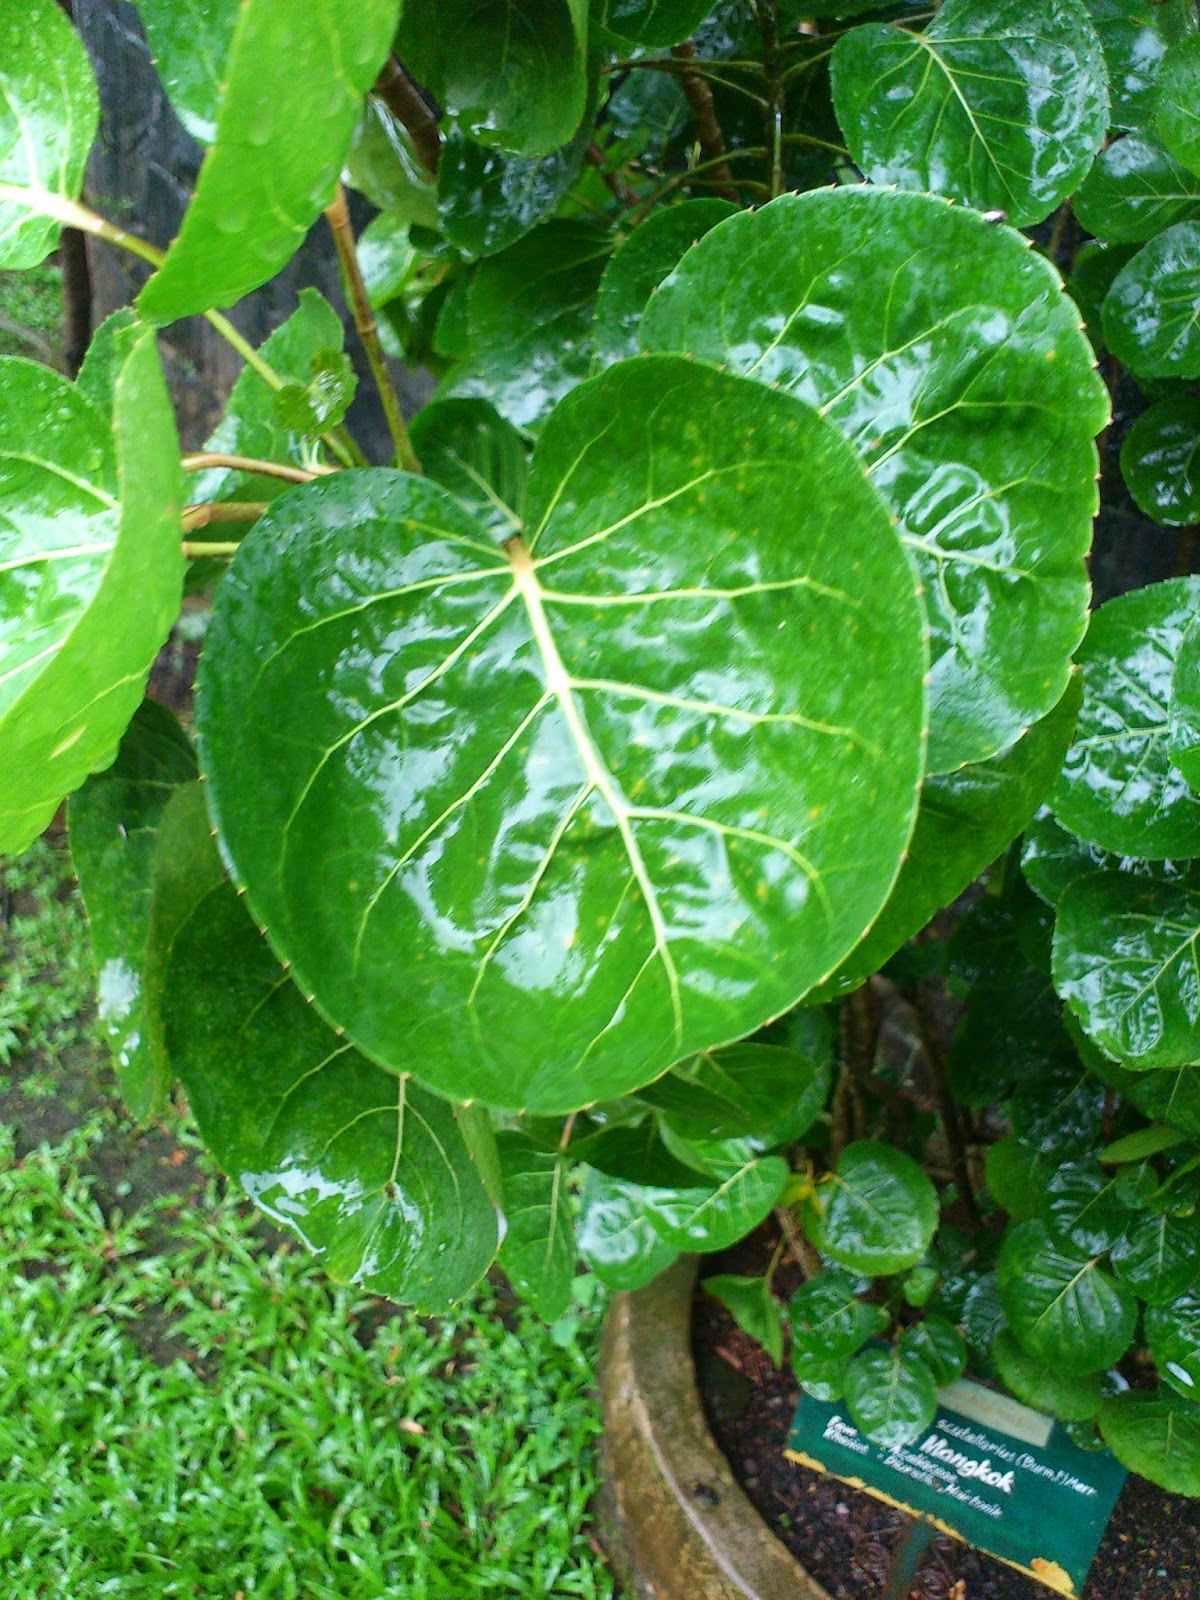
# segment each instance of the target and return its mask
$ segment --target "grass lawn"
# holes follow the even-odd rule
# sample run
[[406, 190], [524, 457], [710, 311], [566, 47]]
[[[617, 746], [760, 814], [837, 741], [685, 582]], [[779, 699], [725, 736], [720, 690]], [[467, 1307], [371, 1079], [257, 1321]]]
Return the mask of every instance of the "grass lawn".
[[110, 1097], [111, 1073], [92, 1032], [86, 926], [63, 846], [44, 842], [0, 871], [0, 1591], [16, 1600], [202, 1596], [222, 1600], [436, 1600], [488, 1595], [611, 1597], [613, 1584], [589, 1540], [587, 1512], [598, 1418], [590, 1386], [600, 1306], [584, 1304], [552, 1330], [512, 1302], [502, 1285], [485, 1288], [452, 1319], [434, 1322], [329, 1283], [299, 1250], [261, 1224], [206, 1162], [182, 1109], [144, 1133], [130, 1126]]

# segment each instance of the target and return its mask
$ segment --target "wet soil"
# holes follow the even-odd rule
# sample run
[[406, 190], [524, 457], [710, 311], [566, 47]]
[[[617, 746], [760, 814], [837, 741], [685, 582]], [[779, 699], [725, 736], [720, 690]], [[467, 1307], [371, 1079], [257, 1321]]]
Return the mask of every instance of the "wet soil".
[[[893, 1566], [915, 1520], [867, 1495], [789, 1460], [782, 1454], [799, 1397], [799, 1388], [788, 1370], [781, 1371], [717, 1301], [699, 1292], [694, 1307], [693, 1344], [701, 1396], [712, 1432], [746, 1494], [776, 1535], [836, 1600], [885, 1600]], [[1171, 1496], [1132, 1475], [1128, 1478], [1080, 1600], [1200, 1600], [1200, 1502]], [[908, 1588], [890, 1591], [906, 1600], [1048, 1600], [1053, 1591], [952, 1538], [938, 1535], [926, 1551]], [[770, 1260], [775, 1239], [767, 1228], [704, 1264], [703, 1273], [762, 1273]], [[782, 1297], [790, 1294], [800, 1281], [784, 1267], [774, 1280]]]

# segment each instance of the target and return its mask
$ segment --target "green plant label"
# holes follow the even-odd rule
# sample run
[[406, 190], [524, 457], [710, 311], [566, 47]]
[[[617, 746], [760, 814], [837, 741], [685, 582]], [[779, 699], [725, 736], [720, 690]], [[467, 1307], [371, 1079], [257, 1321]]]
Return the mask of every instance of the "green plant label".
[[785, 1451], [791, 1460], [844, 1481], [928, 1521], [1066, 1595], [1079, 1594], [1126, 1477], [1126, 1471], [1108, 1451], [1085, 1451], [1073, 1443], [1059, 1423], [997, 1392], [965, 1379], [942, 1389], [933, 1424], [911, 1444], [892, 1449], [870, 1443], [852, 1424], [843, 1403], [824, 1403], [802, 1394]]

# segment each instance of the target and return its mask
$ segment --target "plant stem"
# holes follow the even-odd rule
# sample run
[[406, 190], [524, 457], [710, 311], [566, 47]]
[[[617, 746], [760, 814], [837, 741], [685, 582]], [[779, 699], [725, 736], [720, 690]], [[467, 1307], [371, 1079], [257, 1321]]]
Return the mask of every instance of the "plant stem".
[[777, 1206], [774, 1213], [790, 1254], [806, 1280], [810, 1280], [818, 1275], [821, 1269], [819, 1256], [800, 1229], [790, 1208], [783, 1206]]
[[957, 1106], [948, 1088], [948, 1054], [933, 1007], [931, 994], [926, 983], [922, 981], [917, 984], [914, 1002], [915, 1014], [928, 1065], [936, 1105], [946, 1136], [955, 1183], [972, 1225], [979, 1227], [981, 1220], [967, 1163], [965, 1142]]
[[184, 559], [232, 558], [240, 546], [235, 542], [193, 542], [185, 541], [181, 546]]
[[698, 58], [694, 41], [689, 39], [672, 47], [672, 56], [681, 64], [680, 83], [688, 103], [701, 147], [708, 161], [713, 167], [721, 196], [736, 204], [740, 202], [727, 162], [727, 149], [716, 114], [712, 93], [708, 83], [697, 68]]
[[442, 142], [437, 119], [407, 71], [392, 55], [388, 57], [371, 91], [393, 114], [409, 134], [416, 154], [431, 175], [437, 177], [439, 166]]
[[244, 522], [255, 521], [264, 514], [268, 507], [266, 502], [225, 502], [191, 505], [184, 508], [182, 514], [182, 525], [185, 532], [217, 523]]
[[778, 20], [776, 0], [756, 0], [756, 9], [763, 40], [764, 60], [768, 90], [768, 100], [764, 113], [767, 142], [770, 151], [769, 184], [772, 199], [783, 193], [784, 182], [783, 163], [783, 116], [784, 102], [783, 81], [779, 55]]
[[604, 153], [596, 142], [592, 141], [585, 150], [585, 160], [601, 174], [602, 179], [609, 191], [620, 204], [628, 206], [635, 204], [635, 197], [628, 185], [624, 182], [619, 173], [609, 170], [606, 164]]
[[[697, 163], [683, 172], [675, 174], [665, 182], [661, 188], [642, 202], [639, 208], [640, 214], [633, 219], [634, 225], [645, 217], [651, 210], [676, 189], [694, 180], [696, 175], [724, 162], [745, 159], [760, 159], [767, 153], [763, 147], [742, 148], [714, 161], [705, 161]], [[748, 184], [749, 180], [733, 179], [735, 185]]]
[[310, 469], [238, 455], [213, 452], [202, 452], [183, 456], [181, 466], [185, 472], [193, 472], [213, 468], [221, 468], [248, 472], [262, 476], [273, 477], [294, 484], [304, 484], [319, 476], [328, 475], [338, 469], [321, 464]]
[[353, 318], [369, 362], [393, 441], [397, 465], [419, 475], [422, 469], [411, 443], [397, 394], [391, 378], [359, 262], [344, 189], [339, 181], [333, 200], [325, 212], [345, 279]]
[[[122, 229], [84, 206], [49, 191], [0, 183], [0, 201], [8, 200], [114, 245], [158, 268], [166, 259], [165, 253], [145, 240]], [[219, 311], [209, 310], [203, 314], [213, 328], [273, 390], [282, 388], [285, 382], [227, 319]], [[365, 465], [365, 458], [343, 429], [323, 436], [330, 450], [346, 465]]]

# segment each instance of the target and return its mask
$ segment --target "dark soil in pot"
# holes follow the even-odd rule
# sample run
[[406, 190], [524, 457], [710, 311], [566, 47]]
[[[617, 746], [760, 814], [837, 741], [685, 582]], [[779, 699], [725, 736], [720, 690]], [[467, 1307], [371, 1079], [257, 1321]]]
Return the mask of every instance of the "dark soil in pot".
[[[913, 1520], [868, 1495], [788, 1460], [782, 1453], [800, 1393], [789, 1370], [779, 1370], [715, 1299], [698, 1291], [693, 1311], [693, 1344], [699, 1388], [711, 1430], [744, 1491], [777, 1536], [835, 1600], [880, 1600], [896, 1553]], [[1128, 1480], [1095, 1561], [1081, 1600], [1200, 1600], [1200, 1502], [1168, 1495], [1133, 1475]], [[1047, 1600], [1052, 1591], [950, 1537], [939, 1536], [926, 1552], [909, 1594], [910, 1600]], [[776, 1240], [766, 1227], [731, 1250], [704, 1262], [700, 1275], [764, 1272]], [[800, 1279], [782, 1266], [775, 1279], [780, 1294], [790, 1294]]]

